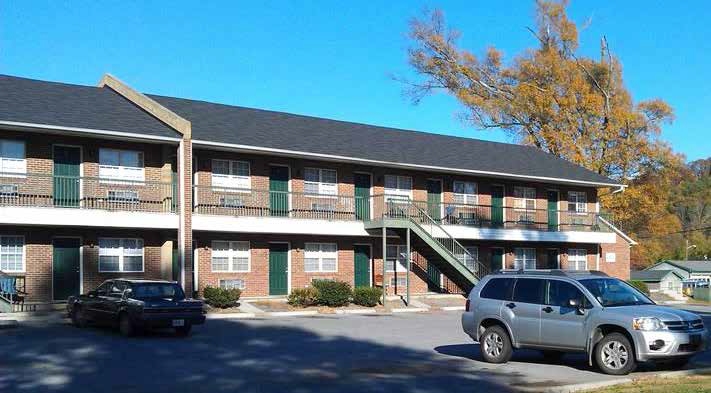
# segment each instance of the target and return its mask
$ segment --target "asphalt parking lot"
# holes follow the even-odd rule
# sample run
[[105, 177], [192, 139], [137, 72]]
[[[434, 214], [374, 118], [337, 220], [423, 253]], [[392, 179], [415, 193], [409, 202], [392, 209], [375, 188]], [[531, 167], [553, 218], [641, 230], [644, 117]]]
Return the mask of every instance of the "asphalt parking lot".
[[[560, 363], [547, 363], [537, 351], [517, 351], [509, 364], [493, 365], [481, 362], [477, 345], [461, 332], [458, 312], [436, 312], [426, 314], [325, 316], [247, 320], [210, 320], [207, 325], [196, 327], [189, 338], [178, 338], [167, 332], [126, 339], [111, 330], [91, 328], [81, 330], [67, 324], [27, 323], [19, 328], [0, 332], [0, 392], [201, 392], [433, 392], [512, 391], [523, 386], [532, 389], [576, 383], [600, 381], [613, 378], [589, 368], [583, 355], [567, 355]], [[711, 366], [711, 353], [707, 352], [694, 359], [690, 367]], [[711, 325], [711, 312], [703, 315], [707, 325]], [[656, 369], [644, 367], [641, 373], [655, 373]]]

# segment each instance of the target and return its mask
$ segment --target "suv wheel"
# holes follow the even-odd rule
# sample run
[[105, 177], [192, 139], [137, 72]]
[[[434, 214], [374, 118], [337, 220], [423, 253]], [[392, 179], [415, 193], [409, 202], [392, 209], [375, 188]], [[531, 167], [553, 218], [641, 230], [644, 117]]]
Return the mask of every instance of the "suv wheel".
[[596, 347], [595, 356], [598, 367], [606, 374], [617, 375], [625, 375], [634, 370], [636, 363], [632, 346], [630, 342], [626, 336], [620, 333], [612, 333], [607, 335], [600, 341]]
[[491, 363], [505, 363], [511, 358], [512, 352], [512, 345], [509, 336], [505, 329], [500, 326], [496, 325], [487, 328], [481, 336], [479, 341], [481, 354], [485, 361]]

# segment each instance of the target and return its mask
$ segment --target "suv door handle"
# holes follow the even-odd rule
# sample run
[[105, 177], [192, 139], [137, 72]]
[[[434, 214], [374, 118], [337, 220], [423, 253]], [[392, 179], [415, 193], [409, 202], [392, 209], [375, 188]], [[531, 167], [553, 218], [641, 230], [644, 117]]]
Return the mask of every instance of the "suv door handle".
[[550, 313], [554, 310], [549, 306], [545, 307], [541, 310], [547, 313]]
[[506, 308], [507, 307], [511, 309], [514, 309], [516, 306], [516, 304], [511, 302], [511, 303], [506, 304]]

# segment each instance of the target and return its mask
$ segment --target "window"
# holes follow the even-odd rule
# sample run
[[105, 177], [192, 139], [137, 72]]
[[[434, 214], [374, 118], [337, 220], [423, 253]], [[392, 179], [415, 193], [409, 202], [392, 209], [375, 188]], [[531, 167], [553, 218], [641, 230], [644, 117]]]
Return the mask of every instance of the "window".
[[568, 211], [572, 212], [583, 213], [587, 212], [587, 201], [586, 192], [570, 191], [568, 193]]
[[397, 277], [391, 277], [390, 280], [390, 286], [399, 289], [403, 289], [407, 287], [407, 278], [404, 276], [399, 276]]
[[330, 169], [304, 168], [304, 192], [308, 194], [331, 195], [337, 195], [337, 175], [335, 170]]
[[334, 243], [306, 243], [305, 246], [304, 258], [305, 272], [337, 272], [337, 245]]
[[212, 241], [212, 247], [211, 268], [213, 272], [250, 272], [250, 245], [248, 241]]
[[536, 194], [535, 188], [530, 187], [526, 187], [516, 186], [514, 189], [514, 209], [531, 210], [535, 210]]
[[138, 151], [124, 150], [101, 148], [99, 151], [99, 177], [102, 179], [112, 179], [136, 181], [144, 181], [144, 168], [143, 153]]
[[470, 182], [454, 181], [453, 186], [453, 195], [454, 203], [458, 204], [462, 204], [477, 205], [477, 188], [476, 183]]
[[587, 270], [587, 251], [584, 249], [568, 249], [568, 270]]
[[132, 238], [98, 238], [99, 248], [99, 272], [142, 272], [144, 268], [143, 261], [143, 240]]
[[545, 285], [545, 280], [539, 279], [522, 278], [517, 280], [514, 288], [513, 301], [518, 302], [536, 304], [543, 304], [543, 298]]
[[515, 248], [515, 252], [514, 269], [520, 269], [531, 270], [536, 269], [536, 254], [534, 248]]
[[0, 174], [4, 175], [19, 174], [26, 174], [25, 144], [23, 141], [9, 140], [0, 140]]
[[250, 176], [250, 163], [243, 161], [237, 161], [213, 159], [212, 162], [212, 186], [219, 186], [240, 189], [249, 190], [251, 187]]
[[546, 304], [553, 306], [570, 308], [569, 301], [573, 299], [577, 300], [579, 304], [587, 308], [590, 304], [580, 290], [572, 284], [564, 281], [554, 280], [548, 280], [549, 285]]
[[108, 190], [108, 200], [111, 202], [138, 202], [139, 200], [137, 191], [123, 190]]
[[14, 184], [7, 184], [3, 185], [0, 185], [0, 197], [10, 197], [17, 196], [18, 194], [18, 185]]
[[477, 247], [465, 247], [469, 254], [465, 253], [455, 255], [458, 259], [463, 262], [470, 271], [476, 271], [476, 266], [478, 259], [478, 251]]
[[110, 285], [108, 290], [107, 295], [113, 297], [122, 297], [124, 292], [127, 287], [126, 283], [123, 281], [112, 281]]
[[510, 278], [497, 278], [489, 281], [480, 293], [480, 297], [484, 298], [500, 300], [509, 300], [511, 297], [512, 288], [513, 288], [514, 279]]
[[412, 178], [407, 176], [385, 175], [384, 179], [385, 181], [385, 196], [395, 197], [397, 198], [389, 198], [392, 199], [410, 199], [412, 191]]
[[242, 279], [226, 279], [224, 280], [219, 280], [219, 287], [225, 289], [237, 289], [244, 290], [245, 288], [245, 281]]
[[407, 249], [406, 245], [387, 245], [386, 250], [386, 269], [388, 272], [401, 271], [403, 272], [407, 270], [407, 261], [406, 257], [407, 253]]
[[613, 252], [609, 252], [605, 253], [605, 261], [608, 263], [615, 263], [616, 261], [616, 254]]
[[0, 236], [0, 270], [7, 273], [18, 272], [25, 272], [24, 259], [24, 238], [21, 236]]

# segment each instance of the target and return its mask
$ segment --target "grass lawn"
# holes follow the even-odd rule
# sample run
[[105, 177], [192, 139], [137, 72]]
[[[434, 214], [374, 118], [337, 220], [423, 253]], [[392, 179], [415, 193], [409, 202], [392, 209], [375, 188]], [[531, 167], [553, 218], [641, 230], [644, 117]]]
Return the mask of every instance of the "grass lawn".
[[632, 383], [613, 386], [608, 388], [594, 390], [595, 393], [688, 393], [711, 392], [711, 375], [700, 375], [698, 376], [693, 376], [677, 378], [655, 378], [643, 379]]

